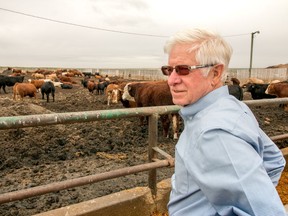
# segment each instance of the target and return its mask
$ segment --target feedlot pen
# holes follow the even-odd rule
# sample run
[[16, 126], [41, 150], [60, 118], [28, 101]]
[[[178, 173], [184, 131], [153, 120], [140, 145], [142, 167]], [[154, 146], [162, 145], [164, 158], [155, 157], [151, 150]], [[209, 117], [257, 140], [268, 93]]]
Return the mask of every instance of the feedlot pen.
[[[94, 183], [122, 176], [131, 175], [139, 172], [148, 171], [148, 187], [150, 188], [153, 195], [157, 196], [157, 190], [156, 186], [157, 182], [156, 171], [158, 168], [174, 166], [174, 160], [172, 156], [163, 151], [157, 146], [158, 142], [158, 116], [161, 114], [174, 113], [179, 110], [179, 106], [165, 106], [161, 107], [150, 107], [125, 109], [103, 110], [79, 112], [58, 113], [52, 114], [29, 115], [25, 116], [0, 117], [0, 130], [16, 129], [20, 128], [33, 127], [61, 124], [67, 124], [105, 120], [135, 117], [142, 115], [149, 117], [148, 142], [147, 156], [148, 160], [147, 163], [106, 172], [77, 178], [69, 179], [64, 181], [56, 182], [46, 185], [37, 186], [21, 190], [10, 192], [0, 194], [0, 204], [7, 203], [49, 193]], [[288, 102], [288, 98], [284, 98], [280, 99], [274, 99], [255, 101], [251, 100], [243, 101], [249, 106], [261, 105], [266, 106], [270, 104], [280, 104]], [[281, 134], [283, 135], [270, 136], [272, 140], [276, 141], [277, 140], [288, 139], [288, 134]], [[288, 155], [288, 149], [283, 147], [282, 151], [284, 155]]]

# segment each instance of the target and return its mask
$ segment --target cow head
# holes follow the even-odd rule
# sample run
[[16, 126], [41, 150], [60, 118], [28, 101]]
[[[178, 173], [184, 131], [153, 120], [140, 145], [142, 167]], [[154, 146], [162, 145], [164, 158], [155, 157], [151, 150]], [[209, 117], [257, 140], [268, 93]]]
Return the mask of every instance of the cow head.
[[132, 101], [136, 102], [135, 101], [134, 97], [131, 96], [129, 92], [131, 90], [131, 86], [129, 85], [132, 83], [129, 83], [125, 85], [124, 90], [122, 95], [122, 99], [125, 100]]
[[120, 91], [117, 87], [117, 89], [113, 89], [111, 93], [111, 102], [115, 104], [117, 104], [120, 99]]
[[271, 95], [275, 94], [275, 92], [274, 83], [271, 84], [270, 83], [265, 91], [265, 94], [273, 94]]

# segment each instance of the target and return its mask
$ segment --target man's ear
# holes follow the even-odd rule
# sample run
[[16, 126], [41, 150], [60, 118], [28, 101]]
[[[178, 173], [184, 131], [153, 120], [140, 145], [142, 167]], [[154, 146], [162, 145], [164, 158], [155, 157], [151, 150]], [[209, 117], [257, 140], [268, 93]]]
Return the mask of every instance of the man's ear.
[[221, 79], [223, 73], [224, 67], [224, 65], [222, 64], [217, 64], [219, 65], [215, 65], [212, 70], [213, 74], [213, 79]]
[[220, 64], [213, 66], [213, 68], [212, 68], [210, 73], [211, 73], [212, 80], [211, 81], [211, 85], [214, 87], [220, 86], [222, 82], [221, 80], [224, 69], [224, 65], [223, 64]]

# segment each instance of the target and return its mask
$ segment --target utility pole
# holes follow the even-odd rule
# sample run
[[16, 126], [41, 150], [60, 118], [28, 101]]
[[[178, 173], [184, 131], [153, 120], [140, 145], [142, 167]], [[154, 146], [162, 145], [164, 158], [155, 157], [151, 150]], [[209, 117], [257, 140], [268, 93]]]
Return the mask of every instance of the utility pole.
[[253, 46], [254, 36], [256, 33], [260, 34], [260, 31], [255, 31], [257, 32], [252, 32], [251, 35], [251, 45], [250, 56], [250, 60], [249, 75], [249, 79], [251, 77], [251, 73], [252, 63], [253, 50]]

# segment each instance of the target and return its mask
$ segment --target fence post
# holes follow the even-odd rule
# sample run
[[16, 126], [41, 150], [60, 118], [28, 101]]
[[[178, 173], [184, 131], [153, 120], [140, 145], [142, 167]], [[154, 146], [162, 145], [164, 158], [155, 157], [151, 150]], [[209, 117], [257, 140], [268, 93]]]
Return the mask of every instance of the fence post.
[[[148, 143], [149, 147], [148, 148], [148, 158], [149, 162], [153, 162], [153, 159], [157, 157], [157, 152], [153, 150], [153, 147], [157, 147], [158, 129], [158, 115], [159, 114], [155, 113], [149, 116], [149, 126]], [[157, 192], [157, 169], [151, 169], [153, 170], [149, 170], [148, 184], [153, 196], [156, 196]]]

